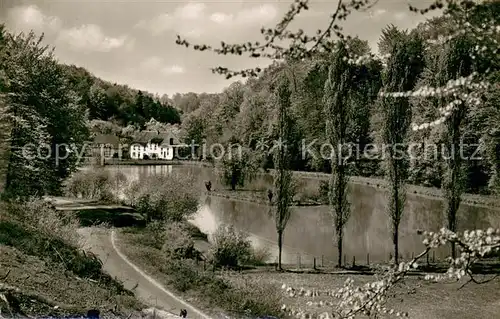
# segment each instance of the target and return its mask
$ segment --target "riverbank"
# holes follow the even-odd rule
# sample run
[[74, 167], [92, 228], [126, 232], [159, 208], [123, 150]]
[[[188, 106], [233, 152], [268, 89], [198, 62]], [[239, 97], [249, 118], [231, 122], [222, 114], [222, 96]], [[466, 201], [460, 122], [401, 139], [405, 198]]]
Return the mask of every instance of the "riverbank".
[[202, 161], [197, 161], [175, 160], [163, 160], [159, 159], [157, 160], [153, 159], [145, 160], [136, 160], [128, 159], [130, 160], [118, 159], [104, 159], [104, 166], [115, 165], [127, 165], [138, 166], [151, 165], [149, 166], [158, 165], [187, 165], [203, 167], [209, 167], [213, 166], [210, 163]]
[[[236, 272], [203, 269], [203, 263], [181, 263], [176, 271], [172, 271], [160, 250], [150, 246], [143, 239], [146, 234], [130, 229], [118, 233], [119, 247], [130, 260], [142, 268], [150, 275], [169, 288], [173, 289], [187, 300], [203, 309], [211, 309], [213, 315], [224, 310], [241, 311], [241, 303], [256, 307], [260, 302], [268, 308], [273, 304], [277, 306], [285, 304], [292, 307], [315, 311], [327, 311], [328, 307], [307, 306], [307, 301], [317, 302], [323, 300], [338, 301], [330, 299], [322, 299], [317, 297], [291, 298], [286, 296], [280, 288], [283, 284], [308, 290], [331, 291], [342, 287], [346, 279], [352, 277], [359, 285], [375, 280], [373, 276], [358, 273], [353, 277], [354, 273], [307, 273], [277, 272], [273, 266], [264, 266]], [[396, 310], [409, 312], [410, 317], [419, 319], [438, 318], [446, 319], [463, 318], [494, 318], [500, 305], [499, 278], [482, 285], [470, 284], [461, 289], [457, 289], [465, 282], [457, 282], [449, 284], [424, 282], [422, 274], [409, 277], [403, 284], [396, 286], [394, 291], [399, 298], [389, 300], [388, 305]], [[264, 311], [262, 304], [258, 309], [270, 315], [273, 307]], [[219, 291], [221, 285], [228, 288]], [[227, 292], [234, 291], [234, 295]]]
[[148, 234], [147, 229], [127, 228], [117, 233], [117, 246], [131, 261], [160, 283], [203, 311], [217, 318], [223, 313], [234, 315], [241, 318], [243, 315], [258, 316], [268, 315], [279, 316], [282, 298], [282, 294], [277, 287], [261, 284], [257, 285], [250, 281], [240, 282], [233, 284], [224, 278], [220, 276], [220, 272], [215, 270], [202, 261], [197, 262], [193, 260], [183, 259], [170, 259], [157, 247], [151, 244], [152, 234]]
[[[239, 189], [235, 190], [223, 189], [217, 189], [217, 190], [206, 192], [206, 195], [229, 199], [234, 200], [245, 201], [254, 203], [262, 205], [270, 205], [270, 201], [266, 190], [253, 190]], [[324, 200], [320, 200], [318, 196], [314, 196], [308, 197], [307, 194], [299, 194], [299, 196], [295, 198], [291, 206], [305, 207], [306, 206], [319, 206], [329, 204]]]
[[44, 317], [85, 316], [89, 310], [98, 309], [103, 316], [114, 317], [141, 317], [140, 310], [146, 308], [144, 304], [135, 298], [134, 293], [103, 271], [101, 262], [93, 255], [83, 253], [79, 245], [78, 222], [68, 213], [64, 222], [58, 217], [58, 213], [43, 204], [11, 205], [0, 202], [0, 294], [5, 300], [0, 299], [0, 313], [15, 316], [27, 316]]

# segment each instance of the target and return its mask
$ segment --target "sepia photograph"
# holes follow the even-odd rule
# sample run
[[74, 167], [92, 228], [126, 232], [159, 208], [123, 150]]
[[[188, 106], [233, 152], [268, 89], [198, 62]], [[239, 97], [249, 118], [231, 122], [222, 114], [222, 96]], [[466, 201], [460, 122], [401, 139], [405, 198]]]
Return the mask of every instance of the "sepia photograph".
[[192, 319], [500, 319], [500, 0], [0, 0], [0, 318]]

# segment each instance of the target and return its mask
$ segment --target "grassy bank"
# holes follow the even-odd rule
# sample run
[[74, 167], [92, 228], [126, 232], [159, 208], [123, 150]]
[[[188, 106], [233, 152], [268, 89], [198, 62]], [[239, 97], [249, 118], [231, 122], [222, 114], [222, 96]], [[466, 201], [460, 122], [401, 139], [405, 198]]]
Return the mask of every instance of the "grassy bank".
[[2, 314], [29, 316], [50, 316], [83, 315], [90, 309], [99, 309], [103, 314], [128, 315], [144, 308], [131, 292], [127, 290], [118, 282], [102, 271], [102, 265], [98, 258], [80, 250], [77, 230], [79, 223], [74, 217], [64, 216], [53, 210], [46, 203], [32, 202], [26, 205], [0, 203], [0, 294], [5, 296], [8, 303], [0, 300], [0, 310]]
[[251, 281], [232, 282], [223, 276], [225, 272], [215, 271], [202, 261], [169, 259], [151, 240], [153, 235], [146, 229], [128, 228], [119, 233], [118, 246], [131, 261], [143, 269], [155, 278], [187, 300], [215, 316], [221, 313], [228, 313], [238, 316], [249, 315], [253, 316], [270, 315], [279, 315], [282, 299], [282, 295], [277, 287], [261, 282], [257, 284]]
[[[218, 189], [209, 193], [209, 195], [234, 200], [246, 201], [264, 205], [268, 205], [270, 202], [267, 194], [267, 190], [258, 190], [238, 189], [234, 191], [227, 189]], [[323, 199], [318, 196], [300, 193], [294, 199], [292, 206], [310, 206], [327, 205], [327, 201]]]
[[[476, 319], [480, 318], [485, 319], [496, 318], [500, 304], [500, 278], [485, 284], [479, 285], [471, 283], [463, 288], [459, 289], [466, 281], [459, 282], [435, 284], [425, 281], [419, 277], [412, 277], [405, 280], [403, 284], [396, 286], [394, 291], [397, 297], [389, 301], [388, 305], [397, 310], [409, 312], [409, 318], [420, 319], [438, 318], [443, 319]], [[256, 283], [267, 283], [279, 288], [284, 283], [296, 288], [303, 288], [307, 290], [331, 291], [342, 287], [347, 278], [352, 277], [358, 285], [376, 280], [373, 276], [353, 276], [346, 275], [304, 274], [280, 273], [272, 271], [254, 271], [242, 273], [227, 273], [225, 278], [234, 284], [249, 281]], [[283, 302], [287, 305], [320, 312], [327, 311], [328, 307], [307, 306], [307, 301], [315, 301], [326, 300], [337, 302], [337, 300], [323, 297], [306, 297], [298, 298], [284, 297]], [[394, 316], [387, 316], [387, 318], [394, 318]]]

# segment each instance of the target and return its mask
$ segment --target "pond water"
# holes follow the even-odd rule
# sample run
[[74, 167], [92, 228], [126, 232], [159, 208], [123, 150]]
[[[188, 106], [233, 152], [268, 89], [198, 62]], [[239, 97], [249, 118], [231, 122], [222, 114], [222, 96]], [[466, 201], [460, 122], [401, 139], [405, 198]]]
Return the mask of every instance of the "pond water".
[[[247, 233], [254, 247], [267, 249], [270, 254], [269, 261], [275, 262], [277, 254], [277, 239], [276, 230], [269, 206], [238, 200], [228, 199], [204, 194], [204, 181], [211, 180], [214, 189], [221, 188], [211, 168], [183, 165], [133, 166], [118, 165], [120, 166], [107, 166], [107, 169], [123, 172], [130, 180], [142, 179], [152, 175], [176, 172], [193, 174], [199, 179], [200, 195], [200, 207], [192, 222], [204, 232], [210, 235], [222, 224], [230, 224], [240, 231]], [[345, 228], [344, 243], [344, 258], [350, 263], [355, 259], [357, 264], [388, 261], [392, 250], [389, 218], [385, 212], [386, 195], [383, 191], [369, 186], [350, 185], [351, 216]], [[333, 240], [334, 234], [331, 215], [327, 206], [292, 207], [292, 215], [284, 233], [283, 263], [299, 263], [304, 266], [311, 266], [315, 257], [317, 265], [335, 263], [337, 259], [337, 249]], [[424, 248], [421, 237], [415, 232], [419, 229], [437, 230], [445, 224], [445, 219], [442, 213], [442, 203], [439, 199], [426, 198], [409, 193], [400, 229], [400, 252], [403, 258], [408, 258], [421, 252]], [[491, 226], [500, 228], [498, 211], [463, 205], [459, 217], [459, 226], [485, 228]], [[252, 184], [270, 185], [271, 177], [263, 175]], [[310, 180], [301, 186], [306, 188], [317, 189], [319, 182]], [[437, 259], [445, 256], [447, 250], [439, 250], [435, 255]]]

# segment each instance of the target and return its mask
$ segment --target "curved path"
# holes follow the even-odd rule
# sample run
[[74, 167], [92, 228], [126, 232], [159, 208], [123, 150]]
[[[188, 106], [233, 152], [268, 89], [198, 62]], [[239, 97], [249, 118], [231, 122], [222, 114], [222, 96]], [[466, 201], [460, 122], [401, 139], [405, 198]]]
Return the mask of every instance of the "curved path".
[[151, 306], [165, 310], [176, 314], [180, 313], [180, 309], [186, 309], [188, 313], [188, 318], [205, 319], [212, 319], [201, 311], [175, 295], [164, 287], [154, 279], [149, 276], [142, 270], [131, 262], [118, 248], [116, 244], [116, 235], [114, 230], [110, 231], [105, 229], [93, 228], [82, 228], [78, 231], [82, 236], [84, 248], [93, 253], [101, 259], [105, 271], [123, 283], [126, 288], [134, 291], [138, 299]]

